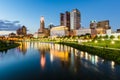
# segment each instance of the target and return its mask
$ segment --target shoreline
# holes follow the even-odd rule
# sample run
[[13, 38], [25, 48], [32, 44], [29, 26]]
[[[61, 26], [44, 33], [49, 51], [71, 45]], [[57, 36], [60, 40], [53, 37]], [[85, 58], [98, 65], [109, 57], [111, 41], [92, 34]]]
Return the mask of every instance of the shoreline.
[[10, 45], [9, 46], [0, 48], [0, 52], [3, 51], [7, 50], [18, 47], [20, 44], [16, 43], [14, 43]]
[[120, 64], [120, 50], [114, 50], [107, 48], [101, 48], [93, 46], [91, 46], [81, 45], [77, 43], [63, 42], [58, 42], [58, 44], [61, 44], [69, 46], [79, 50], [88, 52], [90, 54], [96, 55], [104, 59], [111, 60], [109, 61], [114, 61], [115, 63]]

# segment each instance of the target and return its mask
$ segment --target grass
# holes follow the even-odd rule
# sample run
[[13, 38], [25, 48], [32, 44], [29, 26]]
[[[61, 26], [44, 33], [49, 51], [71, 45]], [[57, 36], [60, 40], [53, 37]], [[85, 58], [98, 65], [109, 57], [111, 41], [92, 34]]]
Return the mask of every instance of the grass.
[[90, 54], [96, 55], [105, 59], [109, 60], [114, 61], [119, 64], [120, 64], [120, 50], [114, 50], [106, 48], [100, 48], [92, 46], [82, 45], [81, 45], [77, 43], [63, 42], [59, 42], [59, 44], [61, 44], [65, 45], [70, 46], [77, 49], [82, 51], [86, 51]]
[[91, 41], [87, 42], [83, 42], [82, 44], [86, 45], [97, 46], [104, 47], [113, 48], [120, 49], [120, 41], [110, 40], [103, 40], [105, 41], [101, 40], [92, 40], [94, 41], [89, 42]]

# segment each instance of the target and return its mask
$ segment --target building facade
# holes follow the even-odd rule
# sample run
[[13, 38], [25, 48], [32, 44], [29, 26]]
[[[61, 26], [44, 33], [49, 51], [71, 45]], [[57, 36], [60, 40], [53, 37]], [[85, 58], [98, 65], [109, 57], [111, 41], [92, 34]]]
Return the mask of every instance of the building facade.
[[61, 26], [65, 26], [68, 27], [68, 31], [70, 31], [70, 12], [66, 11], [65, 13], [61, 13], [60, 16], [60, 24]]
[[91, 29], [87, 28], [83, 28], [83, 29], [76, 30], [76, 36], [79, 36], [89, 34], [91, 35]]
[[97, 22], [95, 20], [91, 20], [93, 21], [90, 21], [90, 29], [95, 29], [97, 26]]
[[97, 23], [97, 27], [95, 28], [102, 28], [106, 30], [108, 29], [112, 29], [111, 28], [109, 24], [109, 20], [104, 20], [106, 21], [100, 21]]
[[63, 26], [64, 26], [64, 18], [65, 14], [63, 13], [61, 13], [60, 16], [60, 25]]
[[38, 31], [39, 32], [44, 32], [45, 25], [44, 21], [44, 17], [42, 16], [40, 20], [40, 27]]
[[26, 36], [27, 34], [27, 28], [23, 25], [22, 27], [17, 30], [17, 35]]
[[47, 28], [45, 28], [45, 23], [43, 15], [40, 20], [40, 28], [38, 30], [37, 35], [39, 35], [35, 38], [40, 37], [48, 37], [50, 34], [50, 30]]
[[70, 24], [71, 28], [71, 29], [78, 30], [81, 26], [81, 18], [80, 11], [77, 9], [73, 9], [71, 13], [70, 14], [70, 18], [71, 22], [70, 20], [71, 26]]
[[57, 27], [52, 27], [50, 31], [50, 36], [53, 37], [59, 37], [68, 36], [68, 27], [64, 26], [55, 26]]

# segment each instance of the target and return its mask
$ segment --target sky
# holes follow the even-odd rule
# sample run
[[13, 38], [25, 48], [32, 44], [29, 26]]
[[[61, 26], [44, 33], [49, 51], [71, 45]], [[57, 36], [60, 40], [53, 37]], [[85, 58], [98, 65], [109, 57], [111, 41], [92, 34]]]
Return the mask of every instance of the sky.
[[[120, 0], [0, 0], [0, 30], [4, 29], [7, 30], [15, 29], [23, 25], [24, 25], [27, 27], [28, 31], [28, 33], [32, 33], [37, 32], [40, 26], [40, 17], [43, 16], [44, 16], [46, 29], [50, 23], [54, 24], [55, 25], [60, 25], [60, 13], [64, 13], [66, 11], [71, 11], [76, 8], [80, 10], [81, 16], [81, 23], [83, 27], [88, 28], [91, 20], [101, 21], [102, 20], [110, 20], [110, 25], [114, 31], [119, 28], [120, 28]], [[7, 28], [9, 29], [6, 29]]]

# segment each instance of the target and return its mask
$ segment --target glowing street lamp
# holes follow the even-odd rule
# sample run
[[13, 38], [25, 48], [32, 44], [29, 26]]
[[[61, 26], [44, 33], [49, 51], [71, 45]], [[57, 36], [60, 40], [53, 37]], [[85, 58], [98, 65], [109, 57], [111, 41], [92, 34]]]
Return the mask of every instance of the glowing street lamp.
[[111, 44], [115, 44], [114, 40], [113, 42], [112, 40]]
[[104, 41], [104, 39], [101, 40]]
[[99, 41], [95, 40], [95, 44], [96, 43]]

